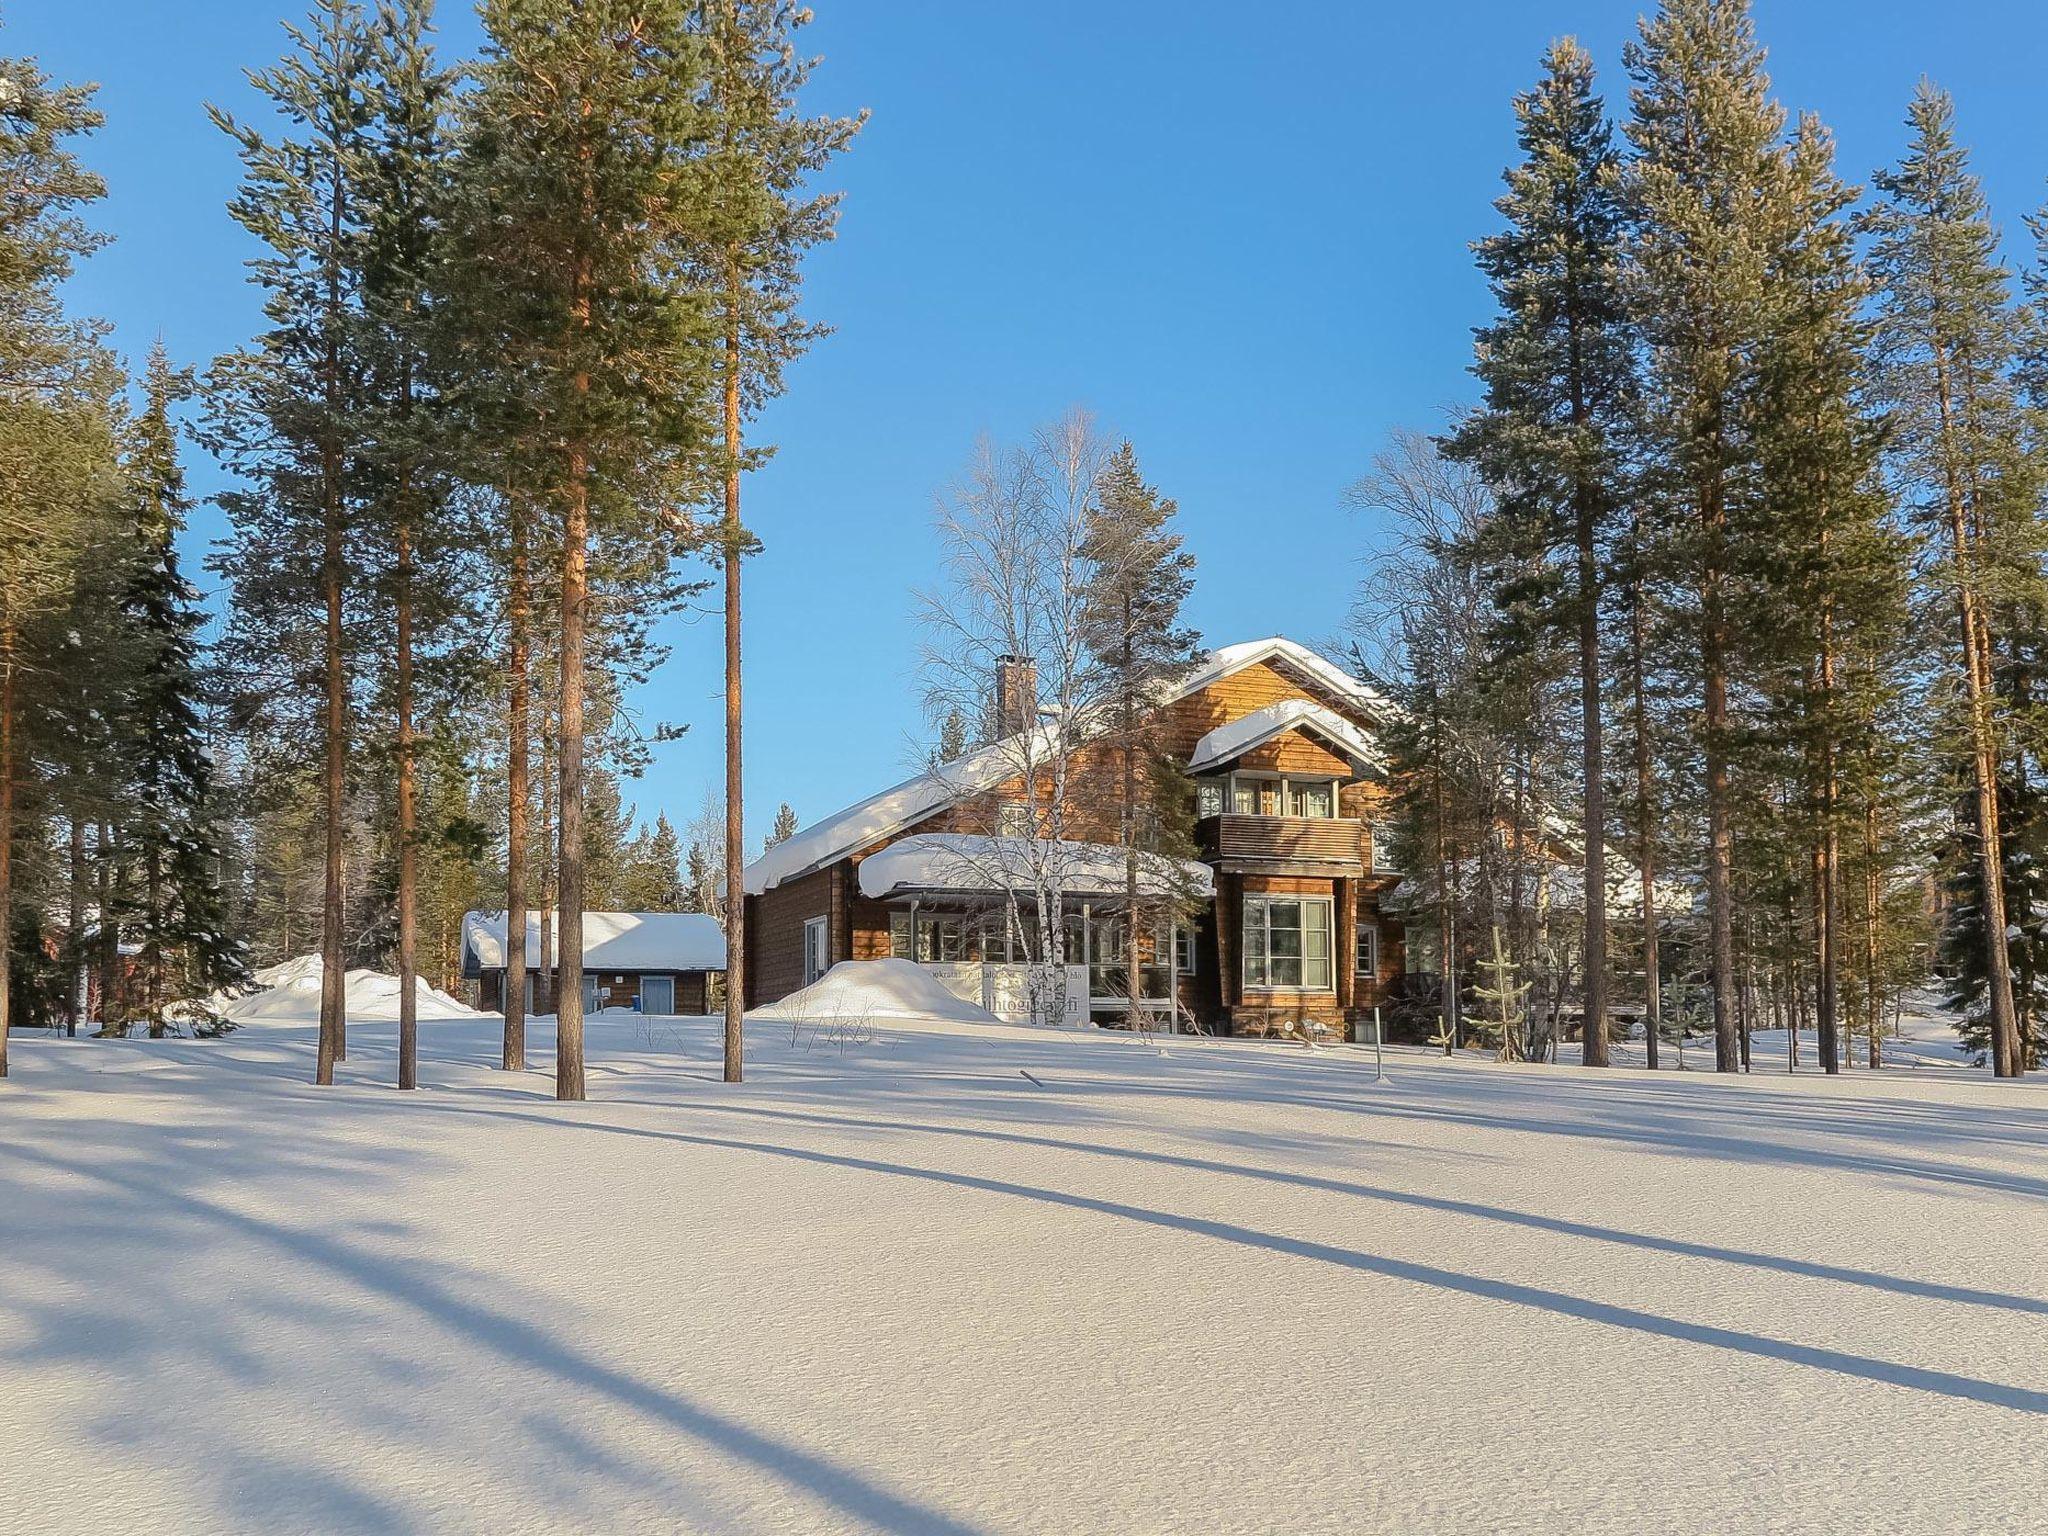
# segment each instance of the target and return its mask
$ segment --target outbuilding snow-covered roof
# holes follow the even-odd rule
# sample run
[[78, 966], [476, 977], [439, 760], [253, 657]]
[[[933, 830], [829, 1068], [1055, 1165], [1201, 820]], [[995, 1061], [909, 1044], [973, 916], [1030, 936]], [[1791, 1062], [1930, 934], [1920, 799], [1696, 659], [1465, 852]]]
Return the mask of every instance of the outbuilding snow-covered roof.
[[[723, 928], [715, 917], [700, 913], [584, 912], [584, 966], [594, 970], [645, 971], [725, 971], [727, 959]], [[507, 913], [470, 911], [463, 922], [466, 969], [472, 964], [483, 970], [502, 969], [506, 963]], [[539, 913], [529, 913], [527, 921], [527, 960], [530, 965], [539, 963]]]
[[[1019, 763], [1025, 759], [1014, 738], [975, 750], [904, 781], [802, 829], [749, 864], [743, 873], [744, 891], [754, 896], [901, 832], [939, 810], [962, 802], [1017, 776]], [[1217, 648], [1160, 702], [1166, 705], [1260, 662], [1279, 662], [1329, 694], [1377, 719], [1393, 709], [1386, 697], [1309, 648], [1280, 636]]]
[[1286, 699], [1256, 709], [1207, 733], [1196, 744], [1188, 766], [1191, 772], [1200, 772], [1233, 759], [1289, 731], [1300, 729], [1322, 737], [1361, 767], [1380, 767], [1384, 759], [1376, 745], [1350, 722], [1324, 706], [1305, 699]]
[[[923, 834], [902, 839], [863, 860], [858, 871], [862, 895], [878, 899], [909, 891], [986, 892], [1030, 888], [1035, 870], [1055, 870], [1066, 893], [1076, 896], [1115, 896], [1125, 892], [1127, 876], [1124, 850], [1116, 846], [970, 834]], [[1199, 862], [1141, 857], [1140, 890], [1153, 897], [1169, 894], [1181, 882], [1191, 894], [1208, 895], [1213, 892], [1213, 871]]]

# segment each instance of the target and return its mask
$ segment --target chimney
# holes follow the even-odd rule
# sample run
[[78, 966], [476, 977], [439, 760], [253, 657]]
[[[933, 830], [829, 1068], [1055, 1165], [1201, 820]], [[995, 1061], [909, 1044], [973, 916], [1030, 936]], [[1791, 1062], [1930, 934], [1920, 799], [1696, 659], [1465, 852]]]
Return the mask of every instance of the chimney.
[[1034, 723], [1038, 712], [1036, 662], [1028, 656], [1004, 655], [997, 659], [995, 684], [994, 717], [995, 736], [999, 739], [1020, 733]]

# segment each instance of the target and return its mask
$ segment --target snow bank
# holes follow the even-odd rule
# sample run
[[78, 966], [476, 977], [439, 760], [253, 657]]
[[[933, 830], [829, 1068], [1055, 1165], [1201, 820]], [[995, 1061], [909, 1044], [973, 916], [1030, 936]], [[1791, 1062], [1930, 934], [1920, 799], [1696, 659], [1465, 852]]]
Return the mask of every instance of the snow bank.
[[776, 1002], [751, 1011], [747, 1016], [750, 1021], [781, 1022], [851, 1019], [916, 1019], [990, 1026], [1001, 1022], [995, 1015], [953, 994], [934, 974], [907, 960], [893, 959], [839, 962], [818, 981]]
[[[253, 978], [259, 990], [238, 996], [216, 996], [213, 1003], [229, 1022], [244, 1026], [255, 1023], [318, 1023], [324, 968], [319, 955], [306, 955], [256, 972]], [[343, 988], [348, 1018], [363, 1021], [393, 1021], [398, 1018], [400, 997], [398, 978], [366, 968], [348, 970]], [[417, 978], [417, 1016], [422, 1019], [465, 1019], [482, 1016], [457, 999], [430, 986], [424, 978]]]

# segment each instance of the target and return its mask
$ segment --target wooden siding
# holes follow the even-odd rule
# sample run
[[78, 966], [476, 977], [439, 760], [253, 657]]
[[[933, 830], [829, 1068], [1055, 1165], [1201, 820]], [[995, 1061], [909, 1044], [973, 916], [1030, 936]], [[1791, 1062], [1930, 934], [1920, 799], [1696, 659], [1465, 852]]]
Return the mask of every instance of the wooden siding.
[[[685, 1015], [702, 1014], [706, 1011], [708, 991], [707, 972], [657, 969], [643, 971], [611, 969], [587, 973], [595, 977], [600, 1007], [630, 1008], [640, 991], [642, 976], [671, 977], [674, 982], [677, 1013]], [[479, 1010], [503, 1013], [505, 972], [499, 968], [483, 970], [476, 981]], [[547, 1000], [544, 995], [538, 999], [544, 1008]], [[537, 971], [529, 971], [529, 976], [537, 978]]]
[[748, 920], [744, 928], [747, 957], [745, 1004], [750, 1008], [776, 1001], [803, 987], [803, 929], [808, 918], [833, 915], [837, 894], [844, 889], [845, 871], [841, 863], [782, 884], [759, 897], [748, 897]]
[[[1223, 868], [1236, 872], [1323, 873], [1328, 866], [1344, 872], [1360, 868], [1361, 830], [1359, 823], [1345, 819], [1280, 817], [1227, 814], [1207, 819], [1199, 825], [1205, 855], [1220, 859]], [[1283, 869], [1278, 866], [1316, 866], [1312, 869]]]
[[[1320, 740], [1296, 728], [1240, 755], [1227, 765], [1248, 770], [1347, 779], [1352, 772], [1349, 760], [1333, 752]], [[1215, 769], [1206, 771], [1222, 771], [1224, 764]]]

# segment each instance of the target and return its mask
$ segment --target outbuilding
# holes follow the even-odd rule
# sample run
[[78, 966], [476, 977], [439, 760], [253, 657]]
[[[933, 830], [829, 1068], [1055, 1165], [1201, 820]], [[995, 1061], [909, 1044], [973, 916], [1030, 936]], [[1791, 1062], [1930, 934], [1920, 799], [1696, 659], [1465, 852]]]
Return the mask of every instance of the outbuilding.
[[[586, 911], [583, 917], [583, 995], [586, 1014], [608, 1008], [628, 1008], [651, 1014], [702, 1015], [711, 1007], [712, 977], [724, 977], [727, 951], [721, 923], [710, 914]], [[463, 928], [462, 973], [478, 985], [478, 1008], [504, 1012], [507, 926], [504, 911], [466, 913]], [[543, 952], [541, 915], [528, 914], [526, 944], [526, 1011], [550, 1013], [560, 961], [553, 948], [560, 924], [553, 913], [547, 922], [548, 950]]]

